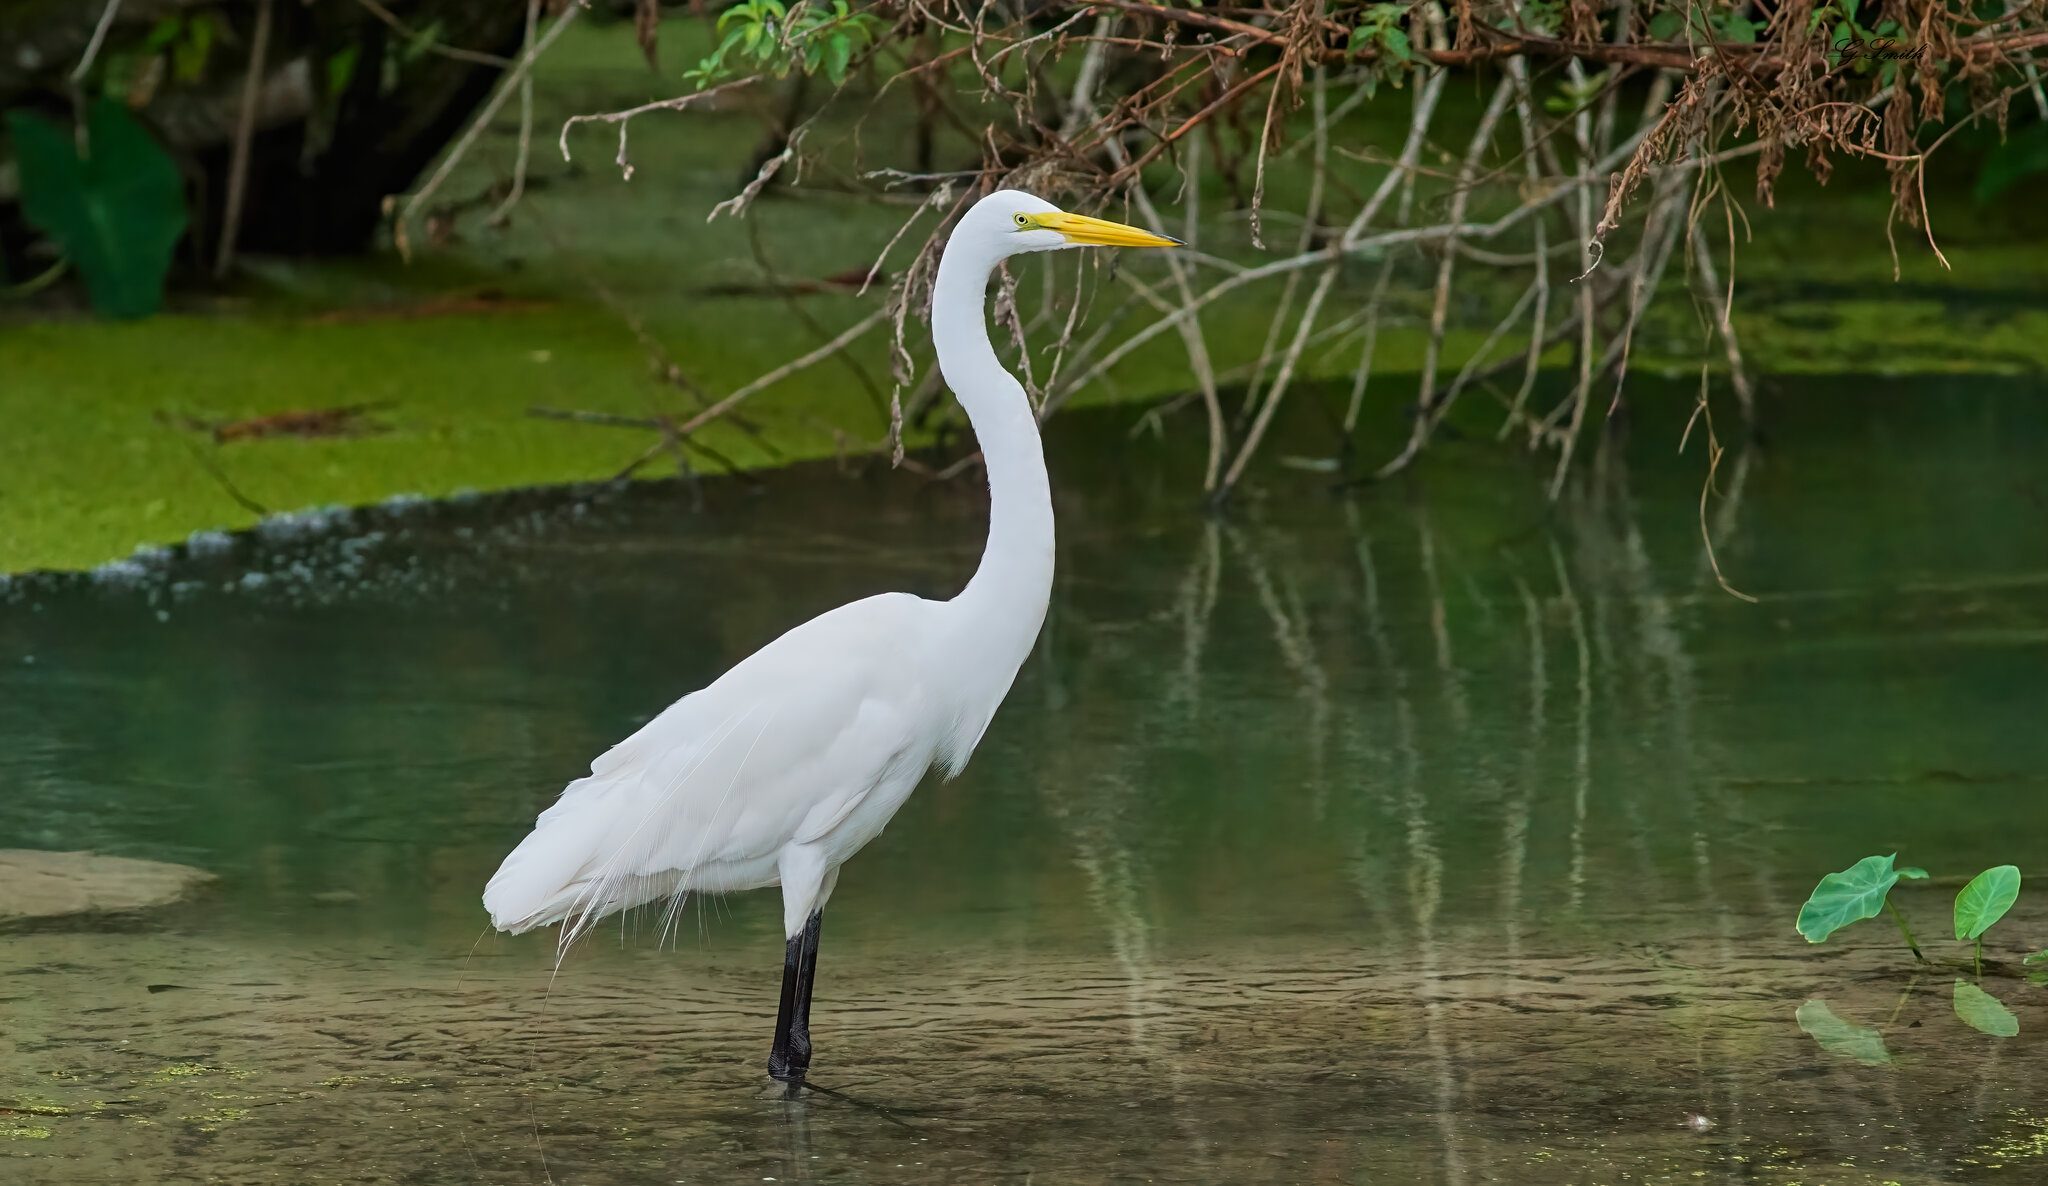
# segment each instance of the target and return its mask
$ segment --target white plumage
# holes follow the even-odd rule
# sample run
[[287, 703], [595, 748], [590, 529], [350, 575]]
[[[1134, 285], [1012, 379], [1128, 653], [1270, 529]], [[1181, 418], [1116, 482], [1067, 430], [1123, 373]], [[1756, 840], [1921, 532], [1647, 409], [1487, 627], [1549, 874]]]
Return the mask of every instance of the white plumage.
[[683, 698], [593, 762], [590, 775], [571, 784], [492, 878], [483, 899], [496, 927], [515, 932], [567, 921], [566, 940], [608, 913], [695, 890], [721, 892], [784, 884], [788, 934], [828, 897], [830, 874], [881, 829], [928, 767], [954, 752], [962, 765], [976, 738], [961, 738], [961, 719], [946, 720], [942, 707], [958, 698], [933, 647], [961, 642], [944, 629], [949, 604], [892, 592], [839, 607], [784, 634], [702, 690]]
[[807, 1012], [819, 917], [845, 861], [882, 830], [927, 770], [939, 765], [950, 777], [964, 767], [1035, 640], [1047, 606], [1053, 569], [1053, 516], [1036, 419], [1023, 389], [1000, 365], [988, 337], [982, 308], [989, 274], [1007, 255], [1081, 245], [1166, 246], [1174, 241], [1114, 223], [1069, 214], [1018, 190], [982, 198], [959, 222], [943, 254], [933, 294], [933, 334], [942, 373], [966, 409], [981, 445], [991, 490], [990, 535], [980, 566], [960, 596], [941, 602], [891, 592], [841, 606], [795, 628], [669, 708], [593, 762], [590, 775], [572, 782], [491, 878], [483, 898], [495, 927], [516, 933], [559, 922], [563, 949], [603, 916], [664, 899], [672, 913], [689, 892], [782, 886], [789, 951], [772, 1074], [800, 1082], [809, 1054]]

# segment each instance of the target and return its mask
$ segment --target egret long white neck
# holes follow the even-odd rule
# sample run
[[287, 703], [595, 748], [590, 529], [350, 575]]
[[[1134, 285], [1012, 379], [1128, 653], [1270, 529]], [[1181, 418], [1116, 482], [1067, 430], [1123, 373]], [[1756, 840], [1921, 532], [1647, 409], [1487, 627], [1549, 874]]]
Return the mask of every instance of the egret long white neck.
[[1036, 419], [1021, 385], [1001, 366], [989, 337], [985, 316], [986, 287], [997, 259], [950, 245], [941, 260], [933, 296], [933, 332], [940, 371], [966, 411], [980, 445], [989, 480], [991, 500], [989, 535], [980, 566], [955, 603], [973, 612], [984, 626], [1018, 634], [1020, 663], [1041, 625], [1051, 586], [1054, 558], [1054, 526], [1048, 479]]

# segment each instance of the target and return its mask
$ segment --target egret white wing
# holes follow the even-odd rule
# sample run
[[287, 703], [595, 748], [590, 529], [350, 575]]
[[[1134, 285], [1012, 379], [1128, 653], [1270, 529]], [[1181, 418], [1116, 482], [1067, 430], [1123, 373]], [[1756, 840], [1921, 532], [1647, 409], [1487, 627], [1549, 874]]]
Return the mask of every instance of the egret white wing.
[[490, 880], [484, 900], [496, 926], [514, 933], [568, 919], [572, 934], [609, 913], [697, 888], [727, 890], [775, 883], [776, 857], [788, 843], [813, 841], [841, 821], [878, 782], [912, 764], [922, 774], [934, 747], [916, 726], [926, 692], [903, 653], [918, 642], [918, 625], [931, 603], [893, 593], [842, 606], [785, 634], [705, 688], [682, 699], [594, 761], [590, 776], [572, 782]]

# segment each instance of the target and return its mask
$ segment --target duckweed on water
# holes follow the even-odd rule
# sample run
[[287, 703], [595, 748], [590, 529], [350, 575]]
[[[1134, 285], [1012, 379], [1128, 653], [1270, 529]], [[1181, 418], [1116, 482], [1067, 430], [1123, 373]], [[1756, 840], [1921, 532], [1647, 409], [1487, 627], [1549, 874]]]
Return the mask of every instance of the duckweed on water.
[[181, 1117], [181, 1121], [195, 1126], [198, 1131], [209, 1133], [218, 1132], [221, 1128], [246, 1120], [250, 1114], [250, 1110], [246, 1108], [233, 1107], [212, 1109], [202, 1113]]
[[1994, 1144], [1985, 1146], [1981, 1151], [1987, 1165], [1992, 1161], [2005, 1162], [2048, 1158], [2048, 1118], [2031, 1116], [2024, 1113], [2014, 1113], [2014, 1123], [2019, 1132]]
[[[13, 1099], [0, 1106], [0, 1110], [29, 1115], [44, 1116], [64, 1116], [72, 1114], [73, 1108], [46, 1098], [30, 1096]], [[96, 1104], [92, 1109], [97, 1111], [100, 1106]]]
[[52, 1135], [52, 1131], [47, 1127], [36, 1125], [9, 1125], [0, 1127], [0, 1139], [25, 1140], [48, 1140]]

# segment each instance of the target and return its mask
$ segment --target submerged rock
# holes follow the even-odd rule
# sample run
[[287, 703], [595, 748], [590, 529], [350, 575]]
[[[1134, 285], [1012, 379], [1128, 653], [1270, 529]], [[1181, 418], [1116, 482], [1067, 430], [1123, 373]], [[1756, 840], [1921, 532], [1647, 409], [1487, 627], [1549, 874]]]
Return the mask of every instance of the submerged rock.
[[176, 903], [216, 877], [204, 870], [170, 863], [117, 857], [85, 852], [55, 852], [0, 848], [0, 925], [82, 916], [130, 914]]

